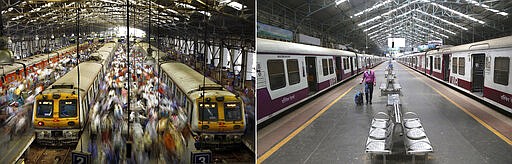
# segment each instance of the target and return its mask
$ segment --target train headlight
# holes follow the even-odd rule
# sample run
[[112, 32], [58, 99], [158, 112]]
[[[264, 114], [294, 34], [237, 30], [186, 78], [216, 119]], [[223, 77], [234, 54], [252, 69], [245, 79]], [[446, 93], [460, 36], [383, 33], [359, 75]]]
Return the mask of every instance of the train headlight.
[[236, 129], [240, 129], [242, 127], [240, 125], [236, 125], [232, 128]]
[[73, 136], [71, 135], [73, 135], [71, 131], [66, 131], [64, 134], [65, 139], [66, 138], [69, 138]]
[[202, 127], [200, 128], [205, 129], [209, 129], [209, 126], [207, 125], [202, 125]]
[[68, 123], [69, 126], [74, 126], [75, 124], [75, 122], [71, 121], [69, 122]]
[[233, 140], [233, 136], [231, 135], [227, 135], [226, 138], [227, 141], [232, 141]]
[[209, 141], [213, 139], [214, 138], [209, 135], [204, 135], [204, 139], [205, 141]]
[[240, 136], [238, 135], [234, 135], [233, 138], [234, 141], [239, 141], [240, 140]]
[[40, 121], [38, 123], [39, 126], [44, 126], [44, 122]]
[[44, 131], [40, 131], [42, 132], [37, 133], [37, 137], [39, 138], [43, 138], [45, 135]]

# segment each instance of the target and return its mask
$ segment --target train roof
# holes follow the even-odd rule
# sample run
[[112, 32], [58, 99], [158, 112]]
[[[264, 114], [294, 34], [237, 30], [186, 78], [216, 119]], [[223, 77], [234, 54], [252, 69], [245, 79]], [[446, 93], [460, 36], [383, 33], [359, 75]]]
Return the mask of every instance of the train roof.
[[[187, 94], [192, 91], [199, 90], [199, 86], [203, 86], [203, 75], [184, 64], [183, 63], [175, 62], [168, 62], [170, 63], [165, 63], [161, 64], [161, 68], [174, 82], [182, 91], [183, 92]], [[222, 86], [218, 84], [207, 78], [205, 78], [205, 86], [212, 87], [222, 87]]]
[[[44, 60], [48, 59], [48, 57], [51, 58], [57, 56], [57, 54], [61, 54], [65, 52], [69, 51], [74, 48], [76, 48], [76, 46], [70, 46], [66, 47], [56, 51], [49, 54], [40, 54], [17, 60], [14, 61], [17, 62], [24, 63], [27, 67], [37, 63]], [[3, 66], [3, 71], [6, 74], [13, 72], [20, 69], [23, 69], [23, 66], [20, 64], [14, 63], [13, 65], [9, 65]], [[81, 46], [85, 44], [86, 43], [82, 44], [81, 45]]]
[[98, 52], [107, 52], [109, 53], [113, 51], [113, 49], [117, 48], [116, 47], [116, 43], [108, 42], [110, 43], [105, 43], [104, 46], [98, 49]]
[[[65, 92], [70, 93], [76, 90], [78, 85], [78, 68], [76, 67], [71, 70], [71, 71], [67, 73], [52, 84], [49, 88], [44, 91], [43, 90], [43, 94], [47, 94], [57, 92]], [[102, 67], [102, 65], [97, 63], [90, 62], [87, 62], [79, 64], [80, 70], [80, 97], [86, 96], [85, 95], [85, 91], [87, 91], [94, 81], [96, 76], [99, 74]], [[65, 85], [73, 85], [73, 89], [51, 89], [54, 87], [60, 86], [64, 86]]]
[[336, 55], [351, 56], [355, 56], [354, 52], [340, 50], [321, 47], [296, 43], [287, 42], [272, 40], [267, 39], [257, 38], [257, 48], [258, 54], [266, 53], [277, 54], [288, 54], [321, 55]]
[[444, 48], [443, 48], [436, 50], [432, 50], [427, 53], [427, 54], [431, 55], [432, 54], [443, 54], [447, 53], [460, 52], [477, 50], [494, 49], [501, 48], [512, 47], [512, 36], [507, 36], [505, 37], [497, 38], [478, 42], [461, 45]]

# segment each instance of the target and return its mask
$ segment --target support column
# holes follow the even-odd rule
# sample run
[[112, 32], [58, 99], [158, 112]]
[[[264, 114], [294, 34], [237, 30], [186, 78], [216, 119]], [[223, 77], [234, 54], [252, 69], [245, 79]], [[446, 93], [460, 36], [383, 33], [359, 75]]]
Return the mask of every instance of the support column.
[[241, 68], [240, 77], [240, 89], [243, 90], [245, 85], [246, 76], [247, 72], [247, 58], [248, 52], [246, 47], [242, 46], [242, 50], [241, 48], [242, 54]]

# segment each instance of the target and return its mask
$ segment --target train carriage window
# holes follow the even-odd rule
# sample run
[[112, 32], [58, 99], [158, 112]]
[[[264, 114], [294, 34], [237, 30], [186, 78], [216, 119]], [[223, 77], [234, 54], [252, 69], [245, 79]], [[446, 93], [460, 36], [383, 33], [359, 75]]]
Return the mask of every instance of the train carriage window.
[[242, 119], [242, 112], [241, 107], [239, 103], [225, 103], [224, 106], [224, 113], [225, 121], [241, 121]]
[[348, 58], [343, 58], [343, 60], [344, 70], [350, 69], [349, 68], [349, 63]]
[[434, 69], [438, 69], [439, 70], [440, 69], [440, 65], [441, 61], [439, 57], [436, 57], [434, 60]]
[[331, 60], [330, 58], [328, 64], [329, 62], [329, 74], [333, 74], [334, 72], [334, 66], [332, 58]]
[[37, 104], [37, 112], [36, 117], [43, 118], [52, 118], [53, 116], [53, 101], [38, 101]]
[[199, 106], [199, 120], [202, 121], [217, 121], [218, 119], [218, 108], [216, 103], [200, 103]]
[[327, 59], [322, 59], [322, 63], [323, 73], [324, 76], [328, 75], [328, 68]]
[[458, 71], [460, 75], [465, 75], [465, 58], [463, 57], [459, 57], [458, 66]]
[[495, 84], [501, 84], [507, 86], [508, 86], [509, 78], [510, 62], [510, 58], [508, 57], [497, 57], [495, 58], [494, 71], [494, 77], [493, 79]]
[[78, 112], [77, 111], [77, 100], [62, 100], [60, 101], [59, 102], [59, 117], [61, 118], [65, 118], [76, 117]]
[[268, 72], [270, 87], [271, 90], [274, 90], [282, 88], [286, 86], [286, 81], [285, 77], [284, 64], [283, 60], [268, 60], [267, 63]]
[[457, 63], [458, 65], [457, 61], [457, 57], [453, 57], [452, 60], [452, 73], [457, 74]]
[[289, 59], [286, 61], [287, 63], [288, 79], [289, 85], [293, 85], [299, 83], [300, 81], [300, 75], [299, 71], [298, 60], [296, 59]]

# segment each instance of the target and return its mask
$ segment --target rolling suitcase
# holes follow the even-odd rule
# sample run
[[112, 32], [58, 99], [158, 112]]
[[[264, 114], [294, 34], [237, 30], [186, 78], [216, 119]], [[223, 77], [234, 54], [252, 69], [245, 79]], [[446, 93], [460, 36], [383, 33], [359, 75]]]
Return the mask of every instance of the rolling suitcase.
[[363, 103], [363, 93], [359, 90], [357, 90], [355, 95], [354, 100], [357, 106], [358, 105], [362, 105]]

